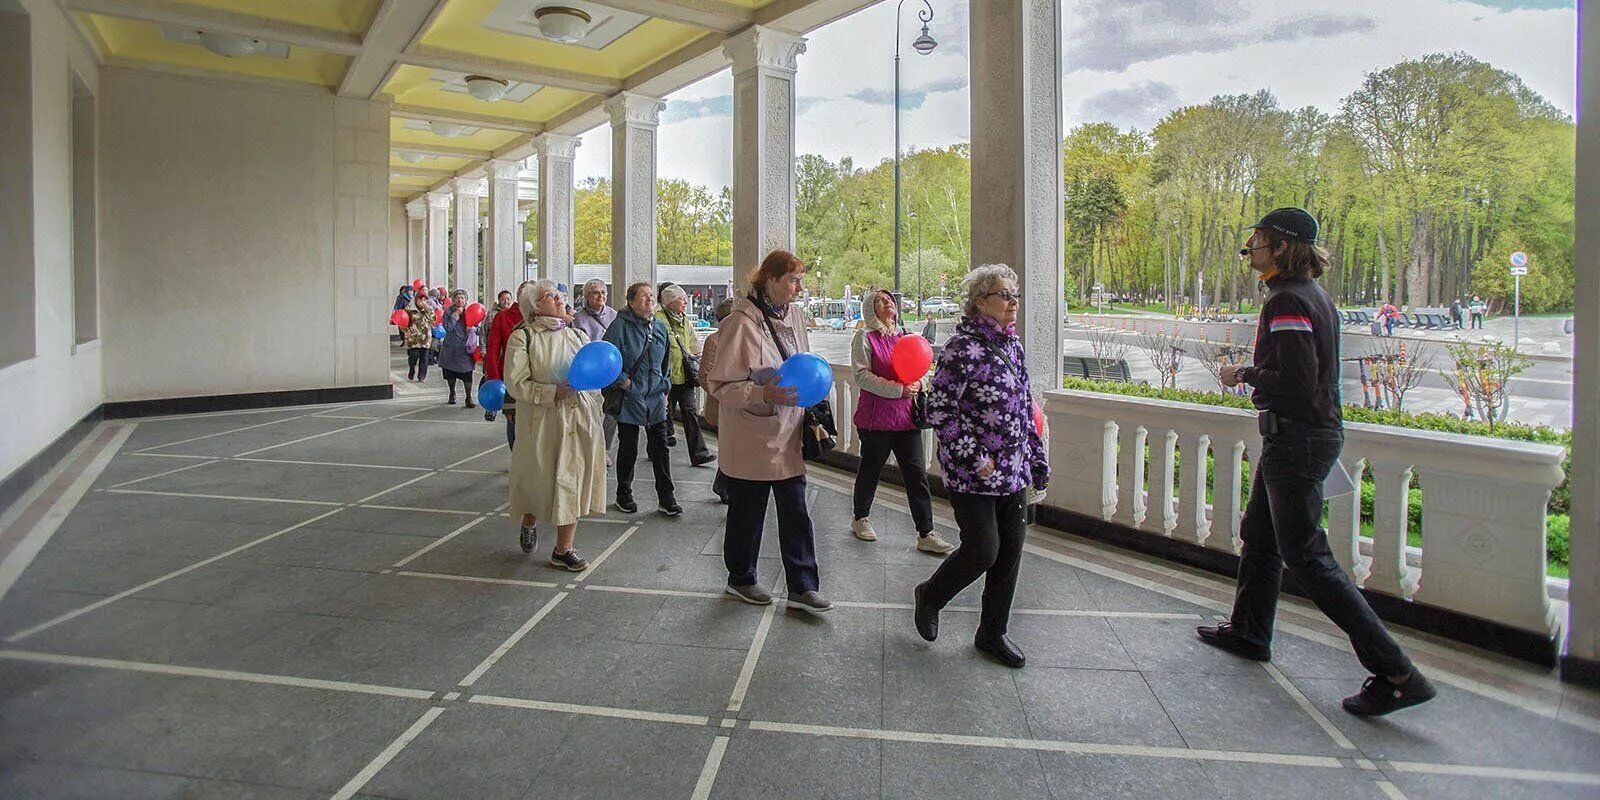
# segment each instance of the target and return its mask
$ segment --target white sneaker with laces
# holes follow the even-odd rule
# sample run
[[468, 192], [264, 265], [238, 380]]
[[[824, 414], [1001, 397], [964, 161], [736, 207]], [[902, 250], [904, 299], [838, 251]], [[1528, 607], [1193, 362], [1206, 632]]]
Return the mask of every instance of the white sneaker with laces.
[[942, 555], [946, 555], [957, 549], [956, 545], [944, 539], [938, 533], [930, 533], [924, 536], [919, 536], [916, 547], [919, 551]]
[[864, 541], [876, 541], [877, 537], [869, 517], [853, 520], [851, 527], [852, 532], [857, 539]]

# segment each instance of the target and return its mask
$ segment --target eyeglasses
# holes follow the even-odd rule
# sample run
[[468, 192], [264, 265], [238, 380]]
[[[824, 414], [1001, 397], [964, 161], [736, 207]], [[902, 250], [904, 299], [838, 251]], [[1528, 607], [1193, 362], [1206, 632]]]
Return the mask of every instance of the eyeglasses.
[[990, 292], [983, 295], [985, 298], [998, 296], [1003, 300], [1007, 302], [1015, 302], [1020, 304], [1022, 297], [1021, 293], [1016, 293], [1006, 290], [1000, 290], [1002, 291]]

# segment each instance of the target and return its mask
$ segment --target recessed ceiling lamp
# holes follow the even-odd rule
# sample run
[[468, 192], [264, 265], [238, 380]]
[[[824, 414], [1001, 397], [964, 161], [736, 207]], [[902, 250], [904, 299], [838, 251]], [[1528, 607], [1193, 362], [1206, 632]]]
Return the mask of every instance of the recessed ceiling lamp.
[[202, 45], [211, 52], [224, 57], [233, 58], [253, 55], [265, 49], [265, 43], [258, 40], [231, 34], [202, 31], [199, 37]]
[[410, 163], [418, 163], [425, 160], [426, 156], [424, 154], [412, 152], [401, 152], [397, 154], [401, 160]]
[[449, 138], [460, 136], [464, 133], [464, 126], [459, 124], [439, 121], [432, 121], [427, 124], [431, 132], [439, 136]]
[[552, 5], [539, 8], [533, 12], [541, 34], [546, 38], [556, 42], [571, 44], [580, 41], [587, 35], [592, 19], [587, 12], [569, 6]]
[[468, 93], [473, 97], [484, 102], [494, 102], [499, 100], [507, 93], [509, 86], [507, 81], [491, 77], [479, 75], [470, 75], [465, 78], [465, 82]]

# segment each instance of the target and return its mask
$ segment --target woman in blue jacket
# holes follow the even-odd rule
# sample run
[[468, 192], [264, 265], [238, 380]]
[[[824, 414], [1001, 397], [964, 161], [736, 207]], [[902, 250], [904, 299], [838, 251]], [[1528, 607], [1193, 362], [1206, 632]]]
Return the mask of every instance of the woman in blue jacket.
[[668, 332], [664, 323], [655, 318], [655, 292], [649, 283], [640, 282], [628, 286], [625, 297], [627, 306], [607, 329], [603, 340], [615, 345], [622, 354], [623, 369], [613, 387], [624, 390], [625, 395], [618, 421], [617, 484], [616, 505], [624, 514], [638, 511], [631, 488], [636, 463], [640, 428], [644, 428], [647, 436], [647, 453], [653, 466], [659, 511], [670, 516], [682, 514], [682, 507], [675, 501], [675, 488], [670, 472], [668, 441], [669, 426], [666, 399], [670, 386], [668, 375]]

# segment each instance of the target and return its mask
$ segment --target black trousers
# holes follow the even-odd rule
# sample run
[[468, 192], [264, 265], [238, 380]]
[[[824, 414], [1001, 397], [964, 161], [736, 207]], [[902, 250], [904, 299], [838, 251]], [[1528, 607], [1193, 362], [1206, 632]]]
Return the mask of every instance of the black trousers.
[[980, 636], [998, 636], [1006, 633], [1019, 570], [1026, 530], [1026, 490], [1009, 495], [997, 496], [950, 492], [950, 500], [960, 533], [960, 547], [943, 561], [926, 584], [923, 600], [935, 609], [941, 609], [965, 588], [982, 576], [986, 576], [979, 629]]
[[1341, 452], [1344, 439], [1341, 430], [1311, 428], [1281, 420], [1279, 433], [1264, 437], [1262, 450], [1241, 526], [1242, 550], [1232, 622], [1237, 633], [1254, 644], [1270, 647], [1283, 568], [1285, 564], [1317, 607], [1348, 636], [1360, 661], [1367, 670], [1375, 675], [1395, 676], [1409, 674], [1413, 666], [1331, 552], [1325, 531], [1319, 527], [1323, 503], [1322, 485]]
[[776, 503], [780, 549], [789, 595], [795, 595], [819, 589], [819, 574], [815, 555], [813, 526], [805, 503], [806, 477], [802, 475], [779, 481], [754, 481], [724, 476], [728, 498], [724, 542], [724, 557], [731, 586], [745, 586], [757, 583], [757, 564], [763, 532], [769, 491]]
[[514, 450], [514, 445], [516, 437], [515, 428], [515, 406], [504, 407], [502, 411], [504, 418], [508, 446], [508, 450]]
[[875, 431], [858, 429], [861, 440], [860, 464], [856, 474], [853, 497], [854, 518], [861, 519], [869, 517], [883, 468], [892, 451], [903, 478], [915, 527], [919, 535], [925, 535], [933, 531], [931, 495], [929, 490], [921, 432], [917, 430], [905, 431]]
[[1470, 316], [1470, 327], [1473, 329], [1482, 329], [1484, 320], [1484, 315], [1481, 313], [1472, 313]]
[[413, 378], [419, 380], [425, 379], [429, 364], [428, 353], [428, 348], [424, 347], [407, 348], [408, 370], [408, 378]]
[[448, 369], [442, 369], [443, 373], [449, 389], [449, 400], [454, 401], [456, 397], [456, 382], [461, 381], [465, 403], [469, 406], [473, 405], [475, 401], [472, 388], [473, 371], [458, 372]]
[[695, 400], [697, 387], [689, 384], [673, 384], [667, 396], [668, 422], [675, 417], [683, 424], [686, 445], [691, 458], [696, 459], [711, 455], [699, 424]]
[[[644, 426], [647, 439], [647, 453], [653, 469], [658, 500], [661, 504], [675, 502], [675, 488], [670, 471], [669, 450], [667, 444], [668, 421]], [[633, 499], [632, 485], [638, 454], [638, 440], [641, 426], [618, 421], [618, 452], [615, 462], [617, 473], [616, 497], [623, 499]]]

